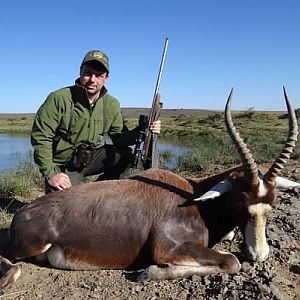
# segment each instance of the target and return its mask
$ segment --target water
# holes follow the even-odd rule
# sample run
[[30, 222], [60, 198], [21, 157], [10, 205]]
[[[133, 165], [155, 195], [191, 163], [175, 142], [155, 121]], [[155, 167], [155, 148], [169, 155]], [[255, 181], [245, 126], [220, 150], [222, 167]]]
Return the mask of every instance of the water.
[[30, 142], [29, 136], [19, 136], [4, 134], [0, 134], [0, 171], [16, 167], [17, 163], [18, 163], [27, 159], [27, 160], [31, 157], [32, 149]]
[[171, 170], [175, 168], [176, 162], [177, 157], [184, 155], [185, 155], [189, 152], [190, 148], [188, 147], [181, 141], [176, 138], [177, 139], [159, 139], [158, 142], [158, 148], [159, 152], [166, 151], [170, 152], [172, 156], [170, 160], [165, 162], [164, 164], [164, 168]]
[[[16, 167], [17, 164], [25, 160], [31, 159], [32, 155], [32, 148], [30, 142], [30, 138], [27, 136], [19, 136], [4, 134], [0, 134], [0, 171]], [[175, 163], [176, 157], [184, 154], [188, 152], [188, 147], [179, 142], [181, 140], [169, 139], [163, 139], [159, 138], [158, 143], [158, 151], [169, 151], [172, 155], [172, 159], [166, 163], [166, 168], [171, 169]]]

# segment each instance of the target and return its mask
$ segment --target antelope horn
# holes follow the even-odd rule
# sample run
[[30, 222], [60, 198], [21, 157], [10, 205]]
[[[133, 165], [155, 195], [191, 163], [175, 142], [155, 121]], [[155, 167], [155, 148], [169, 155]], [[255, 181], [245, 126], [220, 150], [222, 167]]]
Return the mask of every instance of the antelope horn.
[[257, 186], [259, 182], [257, 165], [256, 164], [251, 154], [242, 138], [240, 138], [239, 134], [233, 124], [230, 107], [231, 107], [231, 103], [233, 91], [233, 89], [232, 88], [226, 104], [225, 111], [225, 122], [227, 130], [232, 140], [236, 147], [240, 157], [246, 170], [247, 175], [250, 180], [250, 184], [252, 188]]
[[276, 177], [278, 176], [280, 172], [284, 167], [291, 155], [296, 144], [297, 139], [298, 131], [297, 119], [294, 111], [292, 108], [289, 100], [284, 85], [283, 87], [284, 95], [286, 103], [288, 113], [289, 121], [289, 128], [288, 137], [286, 142], [278, 158], [273, 163], [264, 177], [264, 182], [272, 184], [275, 184]]

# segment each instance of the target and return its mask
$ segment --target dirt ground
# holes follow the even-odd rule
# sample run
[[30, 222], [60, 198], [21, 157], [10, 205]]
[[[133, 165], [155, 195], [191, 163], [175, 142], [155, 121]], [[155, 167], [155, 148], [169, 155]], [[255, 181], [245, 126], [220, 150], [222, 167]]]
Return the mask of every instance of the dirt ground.
[[[65, 271], [53, 269], [46, 266], [39, 266], [32, 262], [17, 262], [22, 271], [20, 278], [12, 288], [2, 291], [0, 299], [17, 299], [21, 300], [48, 299], [145, 299], [153, 300], [162, 299], [268, 299], [291, 300], [300, 299], [300, 223], [299, 219], [300, 203], [300, 188], [296, 187], [285, 191], [280, 191], [271, 216], [268, 222], [267, 236], [270, 247], [270, 254], [268, 259], [261, 263], [251, 263], [241, 260], [242, 268], [240, 272], [234, 275], [194, 276], [184, 279], [139, 283], [134, 281], [137, 273], [104, 270], [98, 271]], [[238, 232], [232, 243], [227, 241], [217, 245], [218, 248], [238, 254], [241, 237]], [[300, 182], [300, 163], [292, 165], [285, 175]], [[9, 208], [16, 209], [23, 204], [15, 200]], [[5, 233], [3, 230], [0, 235], [2, 246], [5, 242]]]

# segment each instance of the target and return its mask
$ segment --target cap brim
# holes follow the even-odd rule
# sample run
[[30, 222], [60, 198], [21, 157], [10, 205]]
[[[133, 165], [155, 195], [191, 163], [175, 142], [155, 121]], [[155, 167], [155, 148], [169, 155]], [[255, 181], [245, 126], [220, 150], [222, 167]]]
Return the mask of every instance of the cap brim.
[[88, 59], [83, 62], [82, 65], [86, 64], [86, 63], [94, 61], [101, 64], [107, 71], [108, 73], [109, 71], [109, 69], [105, 63], [98, 59], [90, 58], [92, 59]]

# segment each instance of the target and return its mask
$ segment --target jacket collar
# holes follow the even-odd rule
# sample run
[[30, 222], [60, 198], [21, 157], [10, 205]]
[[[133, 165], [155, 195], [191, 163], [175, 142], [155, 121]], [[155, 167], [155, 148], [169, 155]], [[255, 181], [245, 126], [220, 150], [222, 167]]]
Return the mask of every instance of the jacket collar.
[[[74, 102], [79, 102], [83, 104], [84, 105], [88, 105], [89, 107], [90, 103], [87, 94], [86, 88], [80, 83], [80, 79], [78, 77], [75, 82], [75, 85], [71, 87], [72, 98]], [[100, 94], [98, 98], [95, 102], [97, 102], [99, 98], [103, 97], [108, 91], [107, 90], [104, 86], [103, 87], [100, 92]]]

